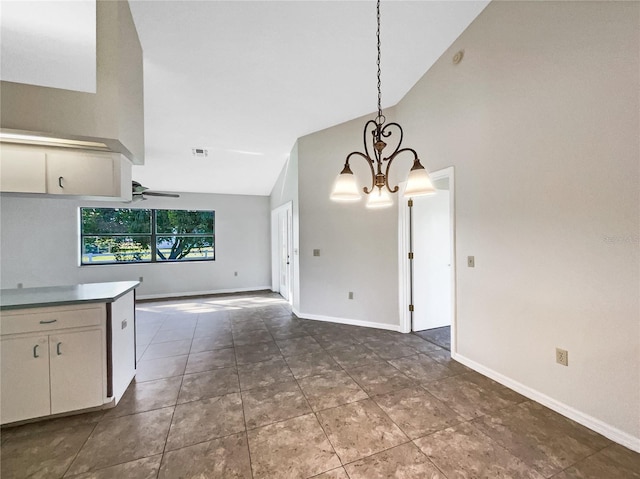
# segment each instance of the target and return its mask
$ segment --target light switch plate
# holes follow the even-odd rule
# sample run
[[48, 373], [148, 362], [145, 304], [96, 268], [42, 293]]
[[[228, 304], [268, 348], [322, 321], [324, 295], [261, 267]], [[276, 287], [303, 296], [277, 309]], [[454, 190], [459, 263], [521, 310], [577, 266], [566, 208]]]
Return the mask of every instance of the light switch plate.
[[468, 256], [467, 259], [467, 263], [468, 267], [472, 268], [475, 267], [475, 257], [473, 256]]
[[313, 252], [313, 256], [320, 256], [320, 249], [314, 249]]

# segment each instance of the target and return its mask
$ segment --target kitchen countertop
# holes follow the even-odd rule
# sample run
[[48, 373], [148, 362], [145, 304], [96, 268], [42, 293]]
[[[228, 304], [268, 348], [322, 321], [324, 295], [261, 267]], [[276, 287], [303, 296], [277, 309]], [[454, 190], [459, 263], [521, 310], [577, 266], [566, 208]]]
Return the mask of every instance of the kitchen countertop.
[[140, 281], [122, 281], [118, 282], [89, 283], [63, 286], [10, 289], [0, 289], [0, 310], [5, 310], [44, 307], [77, 304], [102, 302], [106, 303], [115, 301], [122, 296], [140, 285]]

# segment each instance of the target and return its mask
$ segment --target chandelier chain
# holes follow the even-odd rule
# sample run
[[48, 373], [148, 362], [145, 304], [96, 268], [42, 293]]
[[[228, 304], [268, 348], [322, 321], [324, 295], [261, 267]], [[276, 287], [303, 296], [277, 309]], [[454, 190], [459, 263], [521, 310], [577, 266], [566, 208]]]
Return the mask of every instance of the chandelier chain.
[[378, 104], [378, 121], [383, 122], [382, 110], [381, 103], [381, 52], [380, 29], [380, 0], [377, 0], [377, 82]]

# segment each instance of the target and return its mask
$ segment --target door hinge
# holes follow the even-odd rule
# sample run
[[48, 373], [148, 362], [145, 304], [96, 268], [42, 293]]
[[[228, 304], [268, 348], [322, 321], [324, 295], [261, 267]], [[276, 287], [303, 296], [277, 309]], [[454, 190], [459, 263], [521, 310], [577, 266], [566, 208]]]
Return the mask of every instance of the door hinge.
[[415, 305], [411, 304], [409, 306], [409, 311], [412, 312], [414, 311], [414, 306]]
[[413, 260], [414, 258], [414, 254], [413, 252], [409, 252], [408, 255], [408, 259]]

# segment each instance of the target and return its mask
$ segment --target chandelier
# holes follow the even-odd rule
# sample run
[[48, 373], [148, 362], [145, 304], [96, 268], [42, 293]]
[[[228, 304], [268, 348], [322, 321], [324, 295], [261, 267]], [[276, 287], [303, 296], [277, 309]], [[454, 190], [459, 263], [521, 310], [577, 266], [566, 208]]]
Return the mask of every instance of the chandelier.
[[[380, 6], [380, 0], [377, 0], [377, 82], [378, 104], [377, 117], [365, 124], [363, 135], [364, 152], [354, 151], [347, 156], [344, 167], [336, 179], [330, 198], [335, 201], [341, 201], [345, 202], [358, 201], [361, 197], [354, 174], [348, 165], [352, 157], [361, 157], [369, 164], [371, 176], [371, 187], [363, 187], [364, 193], [368, 195], [367, 208], [378, 208], [390, 206], [394, 203], [389, 193], [395, 193], [400, 189], [397, 185], [392, 188], [389, 184], [389, 172], [392, 162], [399, 156], [403, 154], [409, 154], [413, 156], [413, 165], [408, 176], [404, 196], [410, 197], [427, 195], [436, 193], [427, 171], [421, 164], [416, 151], [410, 148], [402, 147], [403, 131], [400, 125], [394, 122], [386, 123], [386, 119], [382, 112], [381, 101], [381, 77]], [[383, 152], [388, 143], [383, 140], [391, 138], [395, 134], [397, 138], [396, 145], [389, 156], [384, 156]]]

